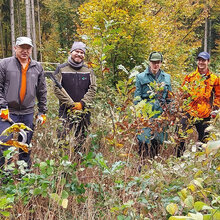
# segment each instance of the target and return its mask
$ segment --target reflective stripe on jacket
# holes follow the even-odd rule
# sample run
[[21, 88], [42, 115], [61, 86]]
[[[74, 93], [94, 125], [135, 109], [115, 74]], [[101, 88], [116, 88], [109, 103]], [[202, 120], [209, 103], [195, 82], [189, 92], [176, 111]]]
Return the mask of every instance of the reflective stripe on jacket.
[[198, 71], [198, 67], [197, 70], [193, 72], [186, 76], [183, 85], [187, 86], [187, 91], [191, 99], [189, 104], [186, 108], [186, 111], [192, 116], [201, 118], [205, 118], [209, 117], [212, 110], [213, 110], [213, 106], [217, 107], [218, 109], [220, 106], [220, 78], [216, 75], [208, 71], [209, 72], [205, 75], [201, 75]]

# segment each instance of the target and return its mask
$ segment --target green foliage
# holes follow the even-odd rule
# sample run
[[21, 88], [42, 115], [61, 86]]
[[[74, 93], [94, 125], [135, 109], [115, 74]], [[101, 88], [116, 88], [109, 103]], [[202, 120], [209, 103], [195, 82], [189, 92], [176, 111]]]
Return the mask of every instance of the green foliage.
[[[78, 29], [78, 33], [87, 41], [90, 48], [91, 57], [88, 59], [96, 65], [100, 66], [99, 72], [100, 76], [105, 77], [105, 73], [106, 67], [110, 69], [110, 74], [113, 78], [112, 81], [116, 84], [117, 81], [128, 77], [130, 74], [125, 74], [117, 67], [122, 64], [129, 70], [133, 69], [135, 66], [140, 65], [147, 59], [150, 52], [155, 51], [161, 51], [164, 55], [164, 69], [172, 75], [181, 77], [182, 72], [186, 69], [192, 69], [190, 57], [194, 57], [200, 45], [200, 37], [197, 33], [197, 29], [201, 30], [203, 24], [207, 15], [207, 10], [205, 10], [203, 3], [199, 2], [183, 1], [173, 2], [172, 0], [166, 1], [147, 1], [141, 0], [117, 1], [113, 0], [105, 2], [95, 0], [91, 0], [80, 6], [79, 11], [82, 24]], [[211, 3], [209, 7], [214, 7]]]

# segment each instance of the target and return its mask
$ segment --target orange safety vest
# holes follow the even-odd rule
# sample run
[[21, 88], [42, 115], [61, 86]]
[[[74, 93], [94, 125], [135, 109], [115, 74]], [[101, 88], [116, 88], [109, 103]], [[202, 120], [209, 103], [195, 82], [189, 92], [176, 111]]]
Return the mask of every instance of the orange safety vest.
[[209, 117], [212, 110], [213, 110], [213, 106], [218, 106], [216, 107], [220, 108], [220, 78], [216, 75], [212, 73], [209, 71], [204, 75], [203, 75], [198, 72], [198, 67], [195, 72], [193, 72], [186, 76], [183, 85], [187, 86], [187, 91], [191, 99], [188, 106], [186, 106], [185, 110], [192, 116], [200, 118], [205, 118]]

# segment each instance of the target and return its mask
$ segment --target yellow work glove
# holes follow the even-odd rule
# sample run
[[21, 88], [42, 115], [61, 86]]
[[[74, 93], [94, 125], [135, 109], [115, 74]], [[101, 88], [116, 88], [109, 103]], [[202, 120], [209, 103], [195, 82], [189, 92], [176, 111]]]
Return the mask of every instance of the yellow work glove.
[[4, 107], [6, 108], [1, 108], [0, 113], [0, 117], [5, 120], [8, 120], [9, 118], [9, 112], [8, 107]]
[[83, 106], [82, 106], [81, 102], [74, 102], [74, 106], [71, 108], [74, 110], [82, 110]]
[[46, 121], [46, 115], [44, 114], [38, 114], [36, 120], [37, 125], [39, 123], [41, 125], [45, 123]]

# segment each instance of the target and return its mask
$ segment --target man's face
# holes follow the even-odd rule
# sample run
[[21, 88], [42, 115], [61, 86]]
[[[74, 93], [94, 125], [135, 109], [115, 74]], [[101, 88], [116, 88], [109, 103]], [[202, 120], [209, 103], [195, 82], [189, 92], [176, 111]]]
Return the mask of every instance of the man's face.
[[150, 61], [150, 68], [152, 73], [155, 74], [158, 72], [162, 64], [162, 62], [160, 61]]
[[71, 56], [72, 60], [76, 63], [80, 63], [84, 60], [85, 56], [85, 54], [83, 50], [77, 49], [75, 51], [74, 49], [71, 53]]
[[15, 48], [15, 51], [16, 57], [21, 60], [28, 60], [32, 52], [32, 47], [29, 45], [25, 44], [23, 45], [15, 46], [14, 50]]
[[209, 60], [206, 60], [202, 58], [198, 58], [197, 61], [198, 68], [201, 72], [202, 69], [202, 71], [206, 71], [208, 68]]

